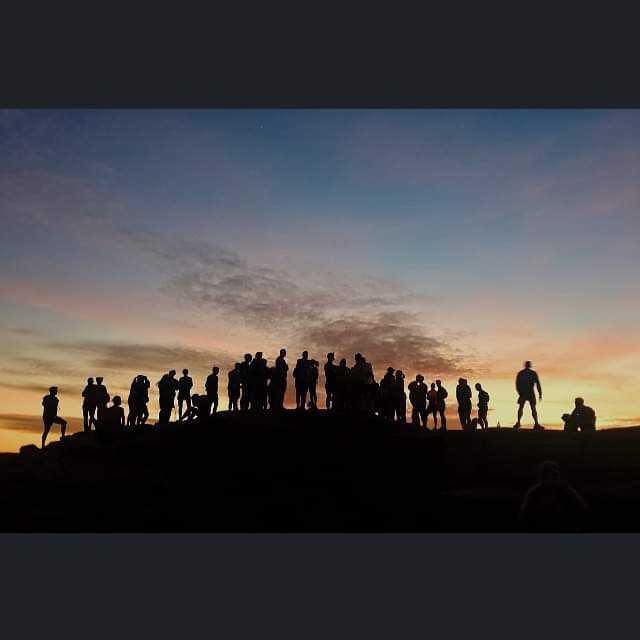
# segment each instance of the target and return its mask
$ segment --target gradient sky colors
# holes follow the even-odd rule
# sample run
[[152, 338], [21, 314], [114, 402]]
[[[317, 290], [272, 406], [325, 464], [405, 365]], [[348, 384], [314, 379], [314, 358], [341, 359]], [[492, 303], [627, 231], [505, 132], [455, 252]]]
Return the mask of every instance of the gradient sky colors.
[[222, 367], [221, 388], [226, 389], [226, 369], [246, 351], [263, 350], [271, 363], [283, 345], [292, 363], [304, 347], [321, 362], [329, 349], [352, 363], [355, 350], [365, 353], [379, 378], [388, 365], [442, 380], [452, 393], [458, 376], [482, 382], [492, 396], [491, 423], [513, 424], [516, 406], [513, 378], [525, 359], [532, 359], [543, 384], [542, 423], [553, 427], [578, 394], [597, 410], [600, 426], [640, 423], [637, 364], [640, 354], [638, 252], [640, 229], [640, 112], [587, 110], [113, 110], [21, 111], [0, 111], [0, 330], [4, 347], [0, 367], [0, 451], [35, 441], [41, 397], [50, 384], [59, 385], [62, 415], [80, 416], [80, 391], [88, 375], [104, 375], [109, 390], [126, 396], [131, 377], [143, 371], [155, 382], [164, 370], [190, 368], [199, 391], [212, 364]]

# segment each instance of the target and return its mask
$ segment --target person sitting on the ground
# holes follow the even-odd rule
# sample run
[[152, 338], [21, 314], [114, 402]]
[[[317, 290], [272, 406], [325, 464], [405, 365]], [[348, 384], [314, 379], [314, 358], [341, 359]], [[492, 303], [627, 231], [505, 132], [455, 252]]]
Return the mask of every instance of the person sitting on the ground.
[[487, 418], [488, 410], [488, 405], [490, 397], [488, 393], [482, 389], [481, 383], [476, 383], [475, 388], [478, 392], [478, 422], [483, 430], [488, 429], [488, 422]]
[[201, 405], [204, 403], [207, 407], [209, 406], [207, 401], [205, 397], [198, 394], [193, 394], [191, 397], [191, 404], [188, 408], [186, 412], [183, 416], [183, 421], [189, 422], [189, 423], [199, 418]]
[[61, 440], [63, 440], [65, 436], [67, 424], [67, 421], [57, 415], [59, 400], [57, 397], [58, 389], [55, 385], [49, 388], [49, 394], [44, 396], [42, 400], [43, 412], [43, 422], [44, 428], [41, 443], [41, 448], [44, 449], [46, 439], [51, 427], [54, 423], [60, 425], [61, 429]]
[[590, 431], [595, 431], [596, 427], [596, 415], [594, 410], [590, 407], [585, 405], [583, 398], [579, 397], [575, 399], [575, 407], [571, 414], [563, 414], [562, 418], [565, 424], [564, 430], [570, 432], [575, 432], [579, 430], [582, 432]]
[[107, 408], [104, 413], [104, 424], [111, 429], [116, 430], [125, 426], [125, 415], [124, 408], [121, 406], [122, 402], [120, 395], [113, 396], [112, 406]]
[[588, 508], [586, 503], [576, 490], [561, 476], [560, 469], [557, 463], [552, 461], [545, 461], [538, 468], [538, 482], [527, 491], [520, 509], [519, 518], [521, 526], [528, 531], [557, 532], [576, 532], [582, 529], [586, 513]]
[[417, 374], [415, 380], [408, 385], [409, 393], [409, 399], [412, 406], [412, 424], [419, 427], [421, 424], [426, 427], [427, 418], [426, 407], [428, 387], [424, 382], [424, 378], [421, 374]]

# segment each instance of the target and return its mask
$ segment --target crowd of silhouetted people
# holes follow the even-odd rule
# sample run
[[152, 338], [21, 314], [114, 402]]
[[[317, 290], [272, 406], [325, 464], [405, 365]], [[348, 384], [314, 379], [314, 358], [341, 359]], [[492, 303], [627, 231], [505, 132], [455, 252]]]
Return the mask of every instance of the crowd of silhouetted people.
[[[351, 368], [343, 358], [336, 364], [335, 353], [329, 352], [324, 363], [325, 406], [327, 410], [340, 413], [377, 415], [390, 422], [407, 423], [407, 398], [404, 373], [389, 366], [379, 382], [375, 379], [372, 364], [360, 353], [356, 353]], [[288, 383], [289, 371], [286, 349], [282, 349], [271, 367], [261, 351], [253, 355], [249, 353], [228, 372], [227, 394], [229, 411], [282, 412]], [[127, 400], [128, 412], [126, 416], [120, 395], [110, 396], [102, 377], [89, 378], [82, 394], [82, 411], [85, 431], [97, 430], [112, 431], [144, 425], [149, 417], [148, 409], [150, 380], [141, 373], [131, 383]], [[214, 366], [205, 381], [203, 394], [192, 393], [194, 384], [186, 367], [178, 379], [176, 370], [170, 370], [156, 383], [159, 399], [158, 425], [168, 424], [177, 402], [177, 422], [191, 422], [208, 418], [219, 410], [219, 367]], [[449, 395], [440, 378], [428, 384], [420, 373], [407, 386], [412, 425], [428, 430], [431, 419], [433, 431], [447, 431], [446, 403]], [[488, 418], [490, 395], [479, 382], [474, 385], [477, 395], [477, 416], [472, 418], [473, 404], [473, 391], [467, 379], [460, 377], [455, 391], [459, 421], [464, 431], [485, 430], [489, 428]], [[292, 371], [297, 411], [318, 410], [317, 386], [320, 376], [320, 363], [303, 350]], [[514, 429], [519, 429], [525, 404], [529, 403], [534, 423], [534, 430], [542, 430], [536, 410], [536, 392], [542, 400], [542, 391], [539, 378], [528, 360], [516, 377], [516, 389], [518, 393], [518, 414]], [[585, 405], [583, 398], [576, 398], [574, 412], [562, 416], [566, 431], [595, 431], [595, 411]], [[68, 423], [57, 415], [58, 406], [57, 387], [50, 387], [50, 393], [42, 400], [44, 429], [42, 440], [43, 448], [50, 429], [54, 423], [60, 424], [63, 438]]]

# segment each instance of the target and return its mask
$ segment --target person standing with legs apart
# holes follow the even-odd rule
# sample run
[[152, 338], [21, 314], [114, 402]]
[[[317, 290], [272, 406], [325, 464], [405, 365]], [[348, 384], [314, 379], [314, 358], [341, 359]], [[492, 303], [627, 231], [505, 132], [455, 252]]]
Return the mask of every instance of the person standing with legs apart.
[[517, 420], [513, 428], [517, 430], [521, 427], [521, 421], [524, 409], [524, 405], [528, 402], [530, 406], [533, 419], [534, 419], [534, 430], [543, 430], [543, 426], [539, 424], [536, 406], [536, 400], [535, 389], [537, 389], [540, 401], [542, 398], [542, 393], [540, 381], [537, 373], [531, 368], [532, 364], [531, 361], [525, 361], [523, 369], [517, 374], [515, 384], [518, 395], [518, 409]]
[[235, 363], [234, 368], [228, 374], [228, 411], [239, 411], [238, 401], [239, 402], [241, 387], [241, 363]]
[[200, 404], [198, 411], [200, 420], [205, 421], [213, 413], [214, 415], [217, 411], [218, 403], [219, 367], [215, 366], [212, 368], [212, 372], [206, 379], [205, 385], [206, 397], [200, 396], [199, 400]]
[[424, 426], [428, 428], [428, 419], [429, 415], [433, 415], [434, 424], [433, 431], [437, 430], [438, 397], [438, 393], [435, 383], [431, 383], [430, 389], [427, 393], [428, 406], [427, 407], [427, 419]]
[[47, 436], [53, 423], [61, 425], [61, 440], [64, 440], [67, 425], [67, 421], [57, 415], [59, 400], [57, 397], [58, 389], [55, 385], [49, 388], [49, 394], [43, 397], [42, 401], [43, 411], [43, 424], [44, 428], [41, 443], [41, 448], [44, 449]]
[[188, 369], [182, 369], [183, 376], [178, 380], [178, 420], [182, 422], [183, 416], [183, 403], [186, 403], [186, 409], [187, 413], [191, 405], [191, 390], [193, 386], [192, 378], [188, 374]]

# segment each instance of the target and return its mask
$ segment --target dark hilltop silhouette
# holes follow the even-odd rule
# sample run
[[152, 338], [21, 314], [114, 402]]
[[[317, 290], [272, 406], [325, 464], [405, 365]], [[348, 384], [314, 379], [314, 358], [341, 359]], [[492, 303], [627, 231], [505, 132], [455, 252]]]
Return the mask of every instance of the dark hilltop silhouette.
[[[540, 380], [528, 361], [516, 378], [518, 421], [514, 429], [489, 428], [487, 416], [491, 396], [479, 382], [473, 385], [477, 393], [477, 417], [472, 417], [472, 387], [461, 377], [455, 391], [462, 430], [446, 429], [446, 390], [442, 379], [427, 384], [419, 373], [406, 389], [404, 373], [389, 366], [379, 382], [364, 354], [356, 353], [351, 368], [344, 357], [336, 366], [334, 353], [328, 353], [323, 368], [327, 408], [318, 408], [316, 392], [321, 364], [304, 351], [291, 372], [296, 391], [296, 409], [283, 408], [289, 370], [284, 348], [271, 366], [262, 353], [248, 354], [227, 373], [229, 405], [226, 411], [218, 410], [219, 367], [214, 366], [204, 381], [192, 381], [186, 368], [179, 380], [172, 368], [156, 384], [160, 408], [157, 423], [148, 419], [150, 380], [142, 373], [132, 380], [125, 413], [120, 396], [110, 397], [102, 377], [89, 378], [81, 396], [85, 430], [67, 437], [65, 420], [58, 415], [58, 387], [43, 398], [43, 446], [27, 445], [19, 453], [0, 455], [0, 480], [3, 486], [2, 531], [576, 531], [639, 530], [640, 524], [633, 501], [640, 498], [640, 446], [639, 429], [596, 431], [596, 413], [579, 397], [572, 412], [563, 415], [565, 431], [544, 431], [533, 412], [534, 429], [518, 429], [526, 401], [535, 409], [534, 387], [541, 396]], [[60, 440], [45, 444], [53, 425], [60, 425]], [[407, 399], [411, 407], [411, 421], [406, 420]], [[178, 401], [176, 421], [170, 421]]]

